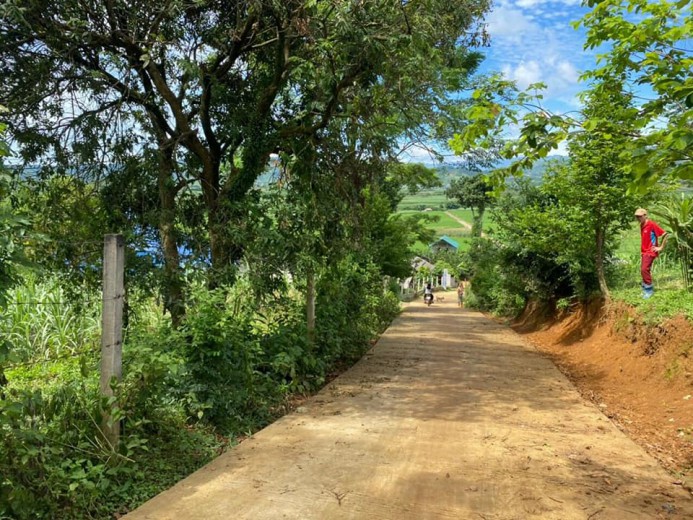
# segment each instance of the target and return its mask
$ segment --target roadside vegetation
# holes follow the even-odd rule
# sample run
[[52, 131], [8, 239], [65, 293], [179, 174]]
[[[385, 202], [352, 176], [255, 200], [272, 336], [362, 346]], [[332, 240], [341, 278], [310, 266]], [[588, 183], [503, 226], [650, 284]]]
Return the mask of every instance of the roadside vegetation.
[[[587, 31], [586, 50], [605, 49], [594, 69], [584, 72], [585, 89], [581, 94], [582, 110], [566, 114], [551, 113], [542, 106], [543, 84], [535, 84], [522, 91], [500, 75], [474, 92], [476, 101], [464, 112], [470, 122], [450, 143], [459, 156], [481, 149], [497, 150], [505, 165], [490, 172], [486, 179], [498, 195], [492, 213], [498, 230], [493, 239], [479, 241], [469, 252], [475, 270], [472, 289], [479, 307], [514, 316], [529, 298], [545, 301], [562, 308], [596, 297], [607, 299], [621, 298], [636, 305], [654, 321], [680, 312], [690, 316], [690, 253], [693, 224], [690, 215], [690, 181], [693, 164], [693, 101], [688, 42], [693, 34], [693, 19], [687, 2], [649, 2], [642, 0], [609, 0], [589, 5], [592, 9], [576, 23]], [[655, 263], [655, 298], [645, 303], [638, 298], [639, 277], [631, 240], [621, 233], [637, 233], [633, 228], [633, 210], [639, 206], [650, 208], [650, 215], [671, 232], [665, 253]], [[520, 177], [562, 144], [567, 145], [569, 161], [558, 163], [545, 172], [541, 185], [535, 186]], [[511, 127], [519, 131], [518, 139], [504, 139]]]
[[[437, 185], [435, 174], [423, 166], [398, 163], [397, 156], [404, 143], [447, 141], [460, 126], [457, 115], [481, 57], [476, 48], [487, 39], [481, 20], [490, 3], [472, 0], [456, 5], [437, 0], [401, 5], [379, 0], [365, 4], [322, 2], [139, 2], [15, 2], [0, 2], [0, 53], [2, 57], [0, 166], [0, 518], [113, 518], [141, 504], [290, 409], [295, 400], [314, 391], [363, 354], [399, 311], [398, 286], [389, 281], [409, 275], [413, 243], [428, 243], [433, 236], [418, 217], [395, 214], [402, 197]], [[122, 234], [125, 245], [125, 282], [124, 307], [121, 379], [110, 379], [111, 398], [100, 387], [102, 250], [106, 233]], [[103, 432], [102, 415], [121, 427], [120, 441], [114, 446]]]

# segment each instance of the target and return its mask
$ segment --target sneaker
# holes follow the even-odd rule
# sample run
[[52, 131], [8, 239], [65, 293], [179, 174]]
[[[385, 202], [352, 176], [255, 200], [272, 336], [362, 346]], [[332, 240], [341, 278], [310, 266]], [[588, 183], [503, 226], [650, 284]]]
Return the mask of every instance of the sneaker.
[[647, 299], [651, 298], [654, 294], [654, 289], [652, 284], [642, 284], [643, 292], [643, 299]]

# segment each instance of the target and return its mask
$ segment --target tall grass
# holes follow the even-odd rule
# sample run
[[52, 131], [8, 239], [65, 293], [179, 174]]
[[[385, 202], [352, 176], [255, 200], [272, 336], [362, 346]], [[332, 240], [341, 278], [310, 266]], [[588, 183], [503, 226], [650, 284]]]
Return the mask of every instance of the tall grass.
[[653, 213], [663, 219], [663, 226], [670, 231], [669, 240], [677, 253], [681, 271], [682, 278], [686, 289], [690, 288], [692, 282], [693, 272], [693, 266], [691, 261], [693, 248], [693, 197], [687, 197], [683, 193], [678, 196], [674, 196], [660, 204]]
[[61, 284], [61, 280], [57, 276], [40, 281], [33, 274], [25, 277], [25, 282], [9, 291], [7, 297], [8, 304], [0, 310], [0, 334], [9, 341], [15, 357], [23, 360], [44, 359], [96, 349], [99, 343], [101, 305], [99, 293], [80, 293], [78, 297], [71, 296]]

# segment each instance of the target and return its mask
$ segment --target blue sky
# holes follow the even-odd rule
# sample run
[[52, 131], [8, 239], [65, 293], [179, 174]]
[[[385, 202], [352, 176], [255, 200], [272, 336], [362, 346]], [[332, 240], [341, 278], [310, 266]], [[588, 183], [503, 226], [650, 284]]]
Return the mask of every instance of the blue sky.
[[583, 51], [585, 36], [584, 29], [574, 30], [570, 23], [580, 19], [586, 11], [579, 0], [497, 0], [486, 20], [491, 38], [490, 48], [485, 49], [486, 59], [481, 68], [481, 72], [501, 71], [508, 79], [515, 80], [521, 89], [532, 83], [544, 82], [548, 87], [544, 94], [545, 107], [551, 111], [564, 112], [580, 108], [575, 95], [583, 88], [578, 82], [579, 75], [595, 65], [595, 53]]
[[[583, 28], [575, 30], [570, 23], [579, 20], [587, 12], [587, 8], [581, 6], [581, 0], [495, 0], [492, 10], [486, 18], [487, 28], [491, 38], [490, 46], [480, 50], [487, 56], [479, 71], [483, 74], [500, 72], [508, 79], [515, 81], [521, 90], [533, 83], [542, 82], [547, 85], [542, 103], [545, 108], [554, 113], [567, 113], [581, 108], [576, 95], [586, 87], [577, 80], [584, 71], [595, 67], [597, 52], [582, 50], [586, 37]], [[419, 162], [433, 162], [433, 157], [425, 149], [413, 147], [401, 156], [401, 160]], [[460, 161], [450, 151], [440, 150], [448, 163]], [[564, 145], [554, 154], [563, 155], [567, 154]]]

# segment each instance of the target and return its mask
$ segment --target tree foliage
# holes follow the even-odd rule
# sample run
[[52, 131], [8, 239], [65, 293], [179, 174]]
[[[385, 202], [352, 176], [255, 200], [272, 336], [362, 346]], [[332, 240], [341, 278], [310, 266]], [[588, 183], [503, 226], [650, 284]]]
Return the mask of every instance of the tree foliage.
[[456, 201], [461, 207], [471, 209], [474, 221], [473, 226], [472, 235], [476, 237], [480, 237], [482, 232], [482, 224], [484, 213], [487, 207], [491, 205], [494, 200], [490, 193], [492, 187], [486, 182], [486, 177], [482, 174], [478, 174], [470, 177], [461, 177], [452, 180], [449, 187], [444, 191], [447, 197]]
[[610, 98], [615, 87], [650, 97], [623, 115], [627, 115], [628, 123], [623, 129], [603, 129], [610, 125], [604, 113], [583, 113], [576, 117], [566, 114], [554, 114], [542, 106], [544, 84], [533, 84], [521, 93], [513, 83], [498, 76], [492, 78], [474, 93], [475, 101], [464, 114], [471, 123], [451, 140], [451, 147], [461, 155], [477, 148], [488, 149], [496, 142], [506, 137], [509, 126], [520, 127], [519, 138], [506, 140], [499, 154], [512, 162], [506, 167], [497, 169], [491, 177], [495, 186], [502, 186], [505, 178], [529, 169], [535, 161], [548, 155], [572, 134], [600, 132], [604, 135], [618, 135], [623, 139], [622, 160], [624, 171], [634, 179], [631, 188], [645, 190], [662, 178], [689, 179], [693, 176], [691, 157], [693, 142], [691, 119], [693, 112], [693, 76], [691, 72], [691, 52], [687, 47], [693, 32], [693, 18], [688, 0], [653, 2], [645, 0], [607, 0], [587, 3], [592, 9], [577, 25], [587, 29], [586, 49], [608, 48], [599, 58], [599, 66], [583, 75], [583, 80], [589, 80], [586, 91], [594, 98]]
[[634, 132], [632, 95], [626, 94], [619, 81], [606, 78], [602, 87], [588, 91], [583, 98], [585, 105], [583, 115], [591, 121], [599, 120], [598, 129], [574, 134], [569, 139], [570, 173], [559, 192], [562, 204], [580, 211], [579, 220], [591, 230], [592, 237], [584, 254], [589, 255], [589, 247], [593, 248], [594, 268], [602, 295], [608, 299], [609, 291], [606, 279], [606, 264], [618, 234], [632, 223], [632, 211], [637, 205], [638, 199], [627, 192], [632, 179], [627, 171], [629, 162], [624, 159], [622, 151], [629, 146], [629, 135]]
[[[587, 31], [586, 49], [595, 49], [607, 45], [609, 50], [600, 57], [600, 65], [586, 74], [584, 78], [595, 81], [595, 94], [599, 95], [605, 84], [604, 79], [624, 76], [636, 85], [654, 93], [633, 115], [633, 127], [641, 130], [635, 137], [628, 155], [631, 159], [625, 166], [640, 186], [650, 186], [663, 177], [693, 179], [693, 53], [687, 45], [693, 36], [693, 17], [690, 0], [651, 2], [644, 0], [607, 0], [587, 3], [592, 8], [577, 25], [582, 25]], [[598, 126], [602, 120], [598, 117], [589, 117], [589, 125]]]
[[3, 138], [5, 126], [0, 123], [0, 307], [5, 303], [5, 293], [11, 286], [17, 282], [17, 267], [26, 261], [22, 241], [26, 235], [29, 224], [28, 217], [16, 211], [14, 205], [11, 194], [15, 179], [9, 170], [4, 167], [3, 160], [9, 153], [9, 149]]
[[[10, 134], [26, 162], [43, 161], [42, 172], [56, 171], [86, 177], [88, 182], [107, 176], [106, 184], [128, 191], [110, 199], [122, 207], [110, 214], [121, 217], [136, 205], [129, 194], [140, 193], [152, 202], [145, 218], [109, 218], [110, 225], [127, 234], [136, 221], [143, 230], [155, 225], [164, 269], [161, 279], [168, 308], [179, 323], [185, 310], [181, 249], [195, 250], [196, 260], [213, 264], [208, 277], [221, 283], [243, 254], [242, 229], [253, 228], [243, 204], [274, 151], [286, 158], [322, 154], [323, 161], [341, 162], [340, 182], [350, 182], [349, 156], [338, 155], [344, 149], [333, 143], [369, 143], [362, 151], [379, 160], [391, 155], [401, 143], [444, 137], [439, 120], [451, 119], [460, 103], [458, 94], [481, 58], [470, 49], [486, 39], [480, 18], [490, 5], [486, 0], [471, 0], [458, 4], [435, 0], [401, 4], [384, 1], [326, 3], [312, 0], [234, 2], [170, 0], [160, 4], [100, 0], [87, 4], [72, 0], [46, 6], [44, 2], [5, 0], [0, 4], [0, 51], [3, 55], [1, 97], [8, 101]], [[133, 182], [133, 168], [142, 180]], [[365, 185], [353, 186], [358, 193]]]
[[[481, 241], [470, 253], [472, 262], [472, 286], [477, 304], [486, 309], [512, 314], [520, 310], [526, 301], [532, 299], [555, 304], [558, 300], [587, 299], [606, 287], [620, 233], [632, 220], [631, 206], [642, 201], [628, 198], [618, 184], [628, 180], [607, 161], [608, 155], [577, 154], [575, 161], [550, 163], [541, 185], [534, 185], [528, 180], [520, 179], [510, 184], [500, 197], [491, 214], [496, 226], [492, 240]], [[604, 279], [600, 281], [599, 261]], [[620, 204], [626, 204], [627, 211]]]

